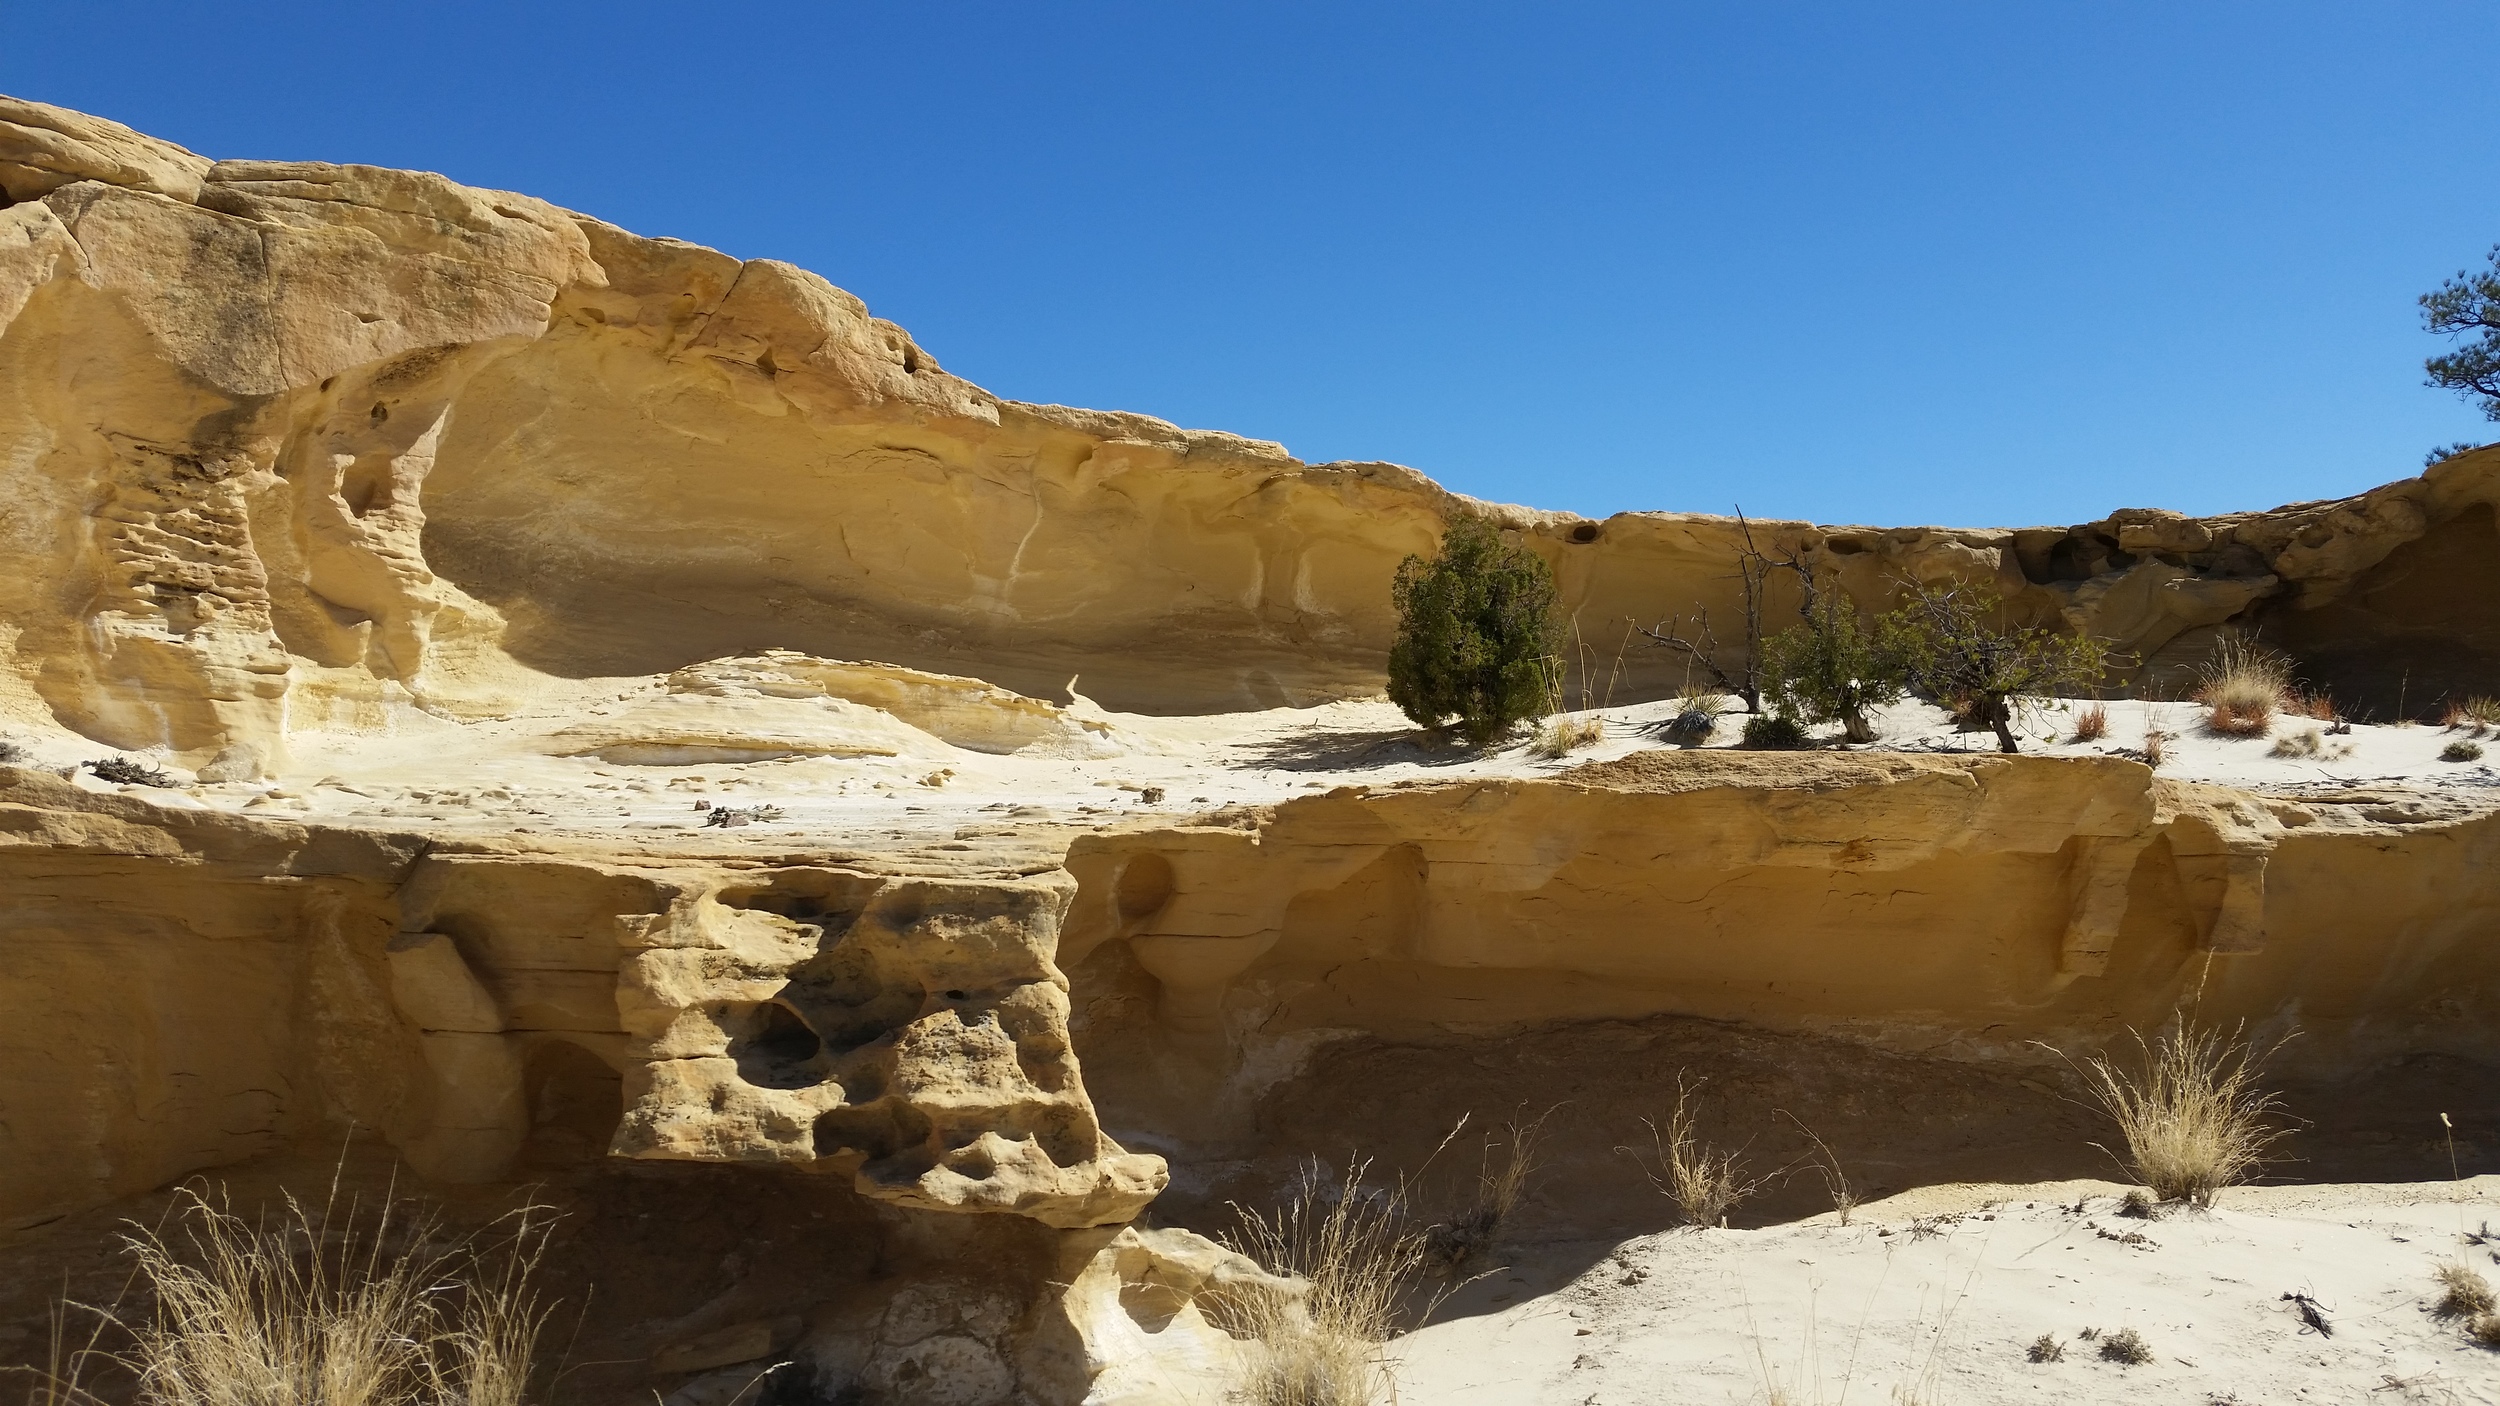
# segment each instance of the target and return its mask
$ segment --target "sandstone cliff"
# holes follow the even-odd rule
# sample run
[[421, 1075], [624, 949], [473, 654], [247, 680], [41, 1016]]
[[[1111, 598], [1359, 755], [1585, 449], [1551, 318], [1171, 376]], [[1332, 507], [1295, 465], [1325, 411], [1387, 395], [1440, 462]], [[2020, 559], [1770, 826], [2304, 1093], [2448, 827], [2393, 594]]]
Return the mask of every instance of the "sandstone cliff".
[[[1121, 414], [1007, 402], [944, 372], [906, 333], [812, 272], [628, 233], [533, 199], [375, 167], [205, 159], [105, 121], [24, 101], [0, 103], [0, 487], [14, 504], [0, 580], [0, 710], [65, 723], [111, 744], [204, 754], [235, 740], [279, 749], [290, 727], [376, 722], [395, 703], [469, 717], [506, 710], [540, 678], [650, 674], [761, 647], [974, 675], [1049, 698], [1073, 676], [1110, 707], [1164, 713], [1296, 704], [1373, 692], [1390, 626], [1385, 581], [1455, 510], [1490, 512], [1554, 560], [1582, 634], [1611, 646], [1626, 624], [1706, 607], [1729, 620], [1734, 522], [1717, 516], [1628, 512], [1601, 522], [1464, 501], [1398, 465], [1299, 463], [1278, 445]], [[1764, 540], [1828, 563], [1870, 604], [1912, 579], [1991, 579], [2027, 614], [2105, 636], [2171, 682], [2223, 621], [2260, 625], [2342, 695], [2378, 704], [2500, 687], [2500, 640], [2490, 619], [2500, 452], [2485, 450], [2353, 499], [2201, 521], [2140, 509], [2074, 527], [1968, 531], [1755, 524]], [[1629, 693], [1648, 697], [1682, 678], [1674, 660], [1633, 650]]]
[[[1552, 562], [1583, 636], [1610, 651], [1630, 620], [1737, 611], [1728, 575], [1741, 535], [1814, 562], [1872, 607], [1914, 580], [1990, 581], [2022, 616], [2107, 637], [2130, 657], [2111, 687], [2163, 692], [2232, 624], [2296, 652], [2310, 680], [2382, 713], [2500, 684], [2500, 447], [2350, 499], [2200, 520], [2142, 508], [2071, 528], [1869, 528], [1631, 512], [1600, 522], [1463, 499], [1394, 464], [1302, 464], [1277, 445], [1120, 414], [998, 400], [827, 282], [418, 172], [202, 157], [91, 116], [0, 98], [0, 729], [41, 755], [0, 763], [0, 1311], [1, 1343], [71, 1274], [108, 1279], [111, 1223], [200, 1171], [273, 1193], [327, 1173], [373, 1188], [405, 1176], [470, 1210], [534, 1184], [572, 1217], [557, 1263], [599, 1291], [583, 1345], [601, 1398], [721, 1406], [756, 1361], [802, 1361], [828, 1398], [983, 1406], [1218, 1401], [1235, 1344], [1198, 1307], [1208, 1292], [1298, 1292], [1194, 1234], [1275, 1196], [1304, 1154], [1422, 1165], [1458, 1116], [1569, 1104], [1542, 1233], [1576, 1244], [1657, 1228], [1657, 1200], [1610, 1159], [1687, 1069], [1835, 1134], [1895, 1186], [2098, 1172], [2057, 1058], [2180, 1013], [2287, 1033], [2313, 1167], [2425, 1175], [2411, 1126], [2493, 1078], [2500, 835], [2491, 768], [2441, 764], [2428, 727], [2169, 765], [2045, 736], [2038, 757], [1964, 756], [1932, 708], [1873, 750], [1782, 756], [1661, 747], [1655, 710], [1613, 710], [1593, 764], [1420, 749], [1384, 704], [1353, 702], [1379, 690], [1393, 569], [1457, 512], [1487, 513]], [[1634, 647], [1618, 702], [1672, 694], [1682, 662]], [[110, 747], [170, 765], [156, 786], [80, 770]], [[2468, 1111], [2457, 1139], [2479, 1166], [2500, 1128]]]

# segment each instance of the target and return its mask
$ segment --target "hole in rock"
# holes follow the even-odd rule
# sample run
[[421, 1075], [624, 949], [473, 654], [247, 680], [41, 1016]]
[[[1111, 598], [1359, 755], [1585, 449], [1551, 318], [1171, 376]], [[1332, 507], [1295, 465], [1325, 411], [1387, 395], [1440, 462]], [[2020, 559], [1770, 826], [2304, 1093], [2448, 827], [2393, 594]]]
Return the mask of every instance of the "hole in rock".
[[819, 1082], [821, 1076], [809, 1067], [823, 1050], [823, 1041], [799, 1014], [787, 1005], [774, 1001], [755, 1012], [757, 1027], [753, 1034], [732, 1041], [731, 1052], [743, 1079], [761, 1087], [794, 1088]]
[[865, 1107], [854, 1105], [830, 1110], [818, 1117], [813, 1130], [815, 1150], [820, 1157], [843, 1152], [863, 1153], [872, 1161], [890, 1158], [911, 1150], [924, 1148], [934, 1129], [929, 1117], [897, 1101], [883, 1101]]
[[949, 989], [944, 992], [945, 997], [950, 1001], [963, 1001], [969, 999], [967, 991], [960, 989]]
[[1584, 545], [1595, 542], [1601, 533], [1598, 525], [1593, 523], [1582, 523], [1574, 526], [1568, 534], [1568, 539], [1571, 543]]
[[1174, 891], [1174, 872], [1169, 860], [1160, 854], [1147, 853], [1134, 856], [1121, 868], [1115, 883], [1114, 901], [1122, 926], [1126, 928], [1151, 917], [1165, 906]]
[[620, 1076], [595, 1054], [569, 1042], [553, 1041], [532, 1053], [524, 1069], [524, 1086], [532, 1125], [519, 1158], [525, 1166], [593, 1162], [604, 1157], [624, 1112]]

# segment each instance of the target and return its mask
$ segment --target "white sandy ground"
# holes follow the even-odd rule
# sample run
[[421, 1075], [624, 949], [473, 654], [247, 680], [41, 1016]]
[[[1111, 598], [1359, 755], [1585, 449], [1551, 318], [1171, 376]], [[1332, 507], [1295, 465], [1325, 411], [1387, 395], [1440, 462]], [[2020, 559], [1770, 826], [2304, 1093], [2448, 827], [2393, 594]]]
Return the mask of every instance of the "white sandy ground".
[[[2500, 1354], [2469, 1344], [2458, 1322], [2433, 1316], [2435, 1263], [2465, 1261], [2500, 1283], [2500, 1239], [2479, 1239], [2485, 1221], [2500, 1221], [2500, 1175], [2454, 1183], [2256, 1187], [2227, 1190], [2212, 1213], [2172, 1211], [2151, 1222], [2118, 1216], [2120, 1187], [2103, 1182], [1931, 1187], [1859, 1208], [1848, 1227], [1832, 1216], [1756, 1230], [1678, 1230], [1606, 1246], [1553, 1246], [1510, 1252], [1517, 1265], [1471, 1284], [1431, 1324], [1396, 1344], [1399, 1406], [1676, 1406], [1771, 1402], [1773, 1384], [1796, 1406], [1998, 1406], [2008, 1404], [2486, 1403], [2500, 1401]], [[2137, 1331], [2156, 1356], [2140, 1367], [2103, 1360], [2082, 1331]], [[2331, 1337], [2307, 1328], [2287, 1293], [2308, 1294], [2326, 1315]], [[2062, 1342], [2063, 1361], [2032, 1364], [2025, 1349], [2044, 1333]]]
[[[661, 694], [661, 680], [649, 677], [552, 686], [533, 707], [493, 721], [456, 723], [402, 706], [382, 733], [295, 733], [285, 765], [271, 781], [141, 789], [151, 800], [298, 820], [446, 832], [699, 837], [698, 799], [720, 806], [778, 805], [782, 819], [699, 838], [780, 846], [819, 840], [857, 850], [922, 843], [986, 825], [1100, 824], [1274, 802], [1347, 784], [1379, 786], [1471, 778], [1536, 776], [1663, 745], [1658, 730], [1675, 709], [1668, 701], [1599, 710], [1603, 740], [1561, 759], [1533, 756], [1525, 735], [1481, 753], [1421, 746], [1409, 722], [1383, 699], [1190, 718], [1105, 714], [1123, 754], [1102, 758], [975, 753], [933, 742], [927, 754], [892, 758], [806, 758], [736, 764], [630, 765], [546, 755], [545, 739], [566, 725], [612, 715]], [[2109, 702], [2107, 735], [2092, 744], [2070, 740], [2081, 702], [2051, 701], [2029, 710], [2021, 730], [2027, 753], [2084, 756], [2141, 749], [2148, 728], [2170, 735], [2162, 775], [2281, 792], [2392, 785], [2500, 799], [2500, 737], [2486, 738], [2487, 760], [2442, 762], [2440, 750], [2466, 735], [2429, 725], [2356, 726], [2339, 736], [2306, 719], [2280, 719], [2271, 737], [2238, 740], [2209, 734], [2191, 703]], [[1954, 733], [1941, 709], [1911, 701], [1883, 711], [1874, 750], [1993, 752], [1992, 735]], [[62, 769], [113, 751], [66, 731], [13, 726], [0, 733], [30, 748], [39, 764]], [[2315, 755], [2278, 756], [2276, 741], [2317, 730]], [[1735, 745], [1744, 715], [1726, 718], [1708, 746]], [[81, 786], [112, 789], [82, 770]]]

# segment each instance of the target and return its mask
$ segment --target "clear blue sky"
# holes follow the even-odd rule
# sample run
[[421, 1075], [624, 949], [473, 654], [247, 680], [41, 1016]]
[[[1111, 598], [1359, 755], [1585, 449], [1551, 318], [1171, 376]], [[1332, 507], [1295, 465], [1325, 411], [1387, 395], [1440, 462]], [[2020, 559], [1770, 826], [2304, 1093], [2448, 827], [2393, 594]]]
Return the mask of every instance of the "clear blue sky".
[[2490, 0], [2355, 4], [1154, 4], [172, 3], [0, 0], [0, 91], [102, 113], [214, 156], [328, 159], [421, 168], [537, 195], [636, 229], [810, 266], [906, 326], [947, 367], [1009, 397], [1125, 409], [1282, 441], [1304, 459], [1395, 459], [1477, 495], [1599, 514], [1624, 508], [1726, 509], [1857, 522], [2069, 523], [2135, 504], [2214, 512], [2345, 493], [2415, 472], [2432, 444], [2500, 438], [2500, 428], [2422, 380], [2416, 296], [2500, 242], [2500, 132], [2489, 73], [2500, 17]]

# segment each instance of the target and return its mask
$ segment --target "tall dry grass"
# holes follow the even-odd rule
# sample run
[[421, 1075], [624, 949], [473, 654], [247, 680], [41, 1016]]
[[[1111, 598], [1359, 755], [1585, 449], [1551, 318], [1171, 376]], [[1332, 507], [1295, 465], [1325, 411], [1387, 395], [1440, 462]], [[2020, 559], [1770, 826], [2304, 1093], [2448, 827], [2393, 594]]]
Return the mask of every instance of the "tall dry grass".
[[1400, 1309], [1427, 1261], [1426, 1237], [1412, 1225], [1405, 1189], [1367, 1186], [1369, 1161], [1353, 1162], [1339, 1179], [1315, 1161], [1304, 1168], [1293, 1193], [1273, 1213], [1234, 1205], [1239, 1227], [1229, 1239], [1234, 1248], [1278, 1274], [1299, 1276], [1309, 1287], [1299, 1298], [1267, 1293], [1227, 1301], [1218, 1308], [1250, 1342], [1242, 1397], [1252, 1406], [1375, 1406], [1393, 1389], [1384, 1345], [1397, 1329]]
[[2276, 712], [2284, 707], [2292, 685], [2292, 663], [2289, 657], [2239, 637], [2222, 639], [2210, 661], [2200, 670], [2200, 683], [2193, 696], [2207, 711], [2207, 726], [2219, 734], [2247, 737], [2260, 736], [2270, 730]]
[[2284, 1134], [2267, 1122], [2280, 1104], [2258, 1084], [2259, 1066], [2274, 1051], [2255, 1052], [2239, 1036], [2182, 1027], [2147, 1041], [2135, 1035], [2143, 1068], [2133, 1073], [2098, 1055], [2080, 1067], [2090, 1096], [2118, 1123], [2126, 1148], [2125, 1163], [2159, 1200], [2210, 1208], [2220, 1190], [2240, 1182], [2267, 1161], [2269, 1150]]
[[[370, 1219], [333, 1198], [316, 1212], [287, 1195], [283, 1213], [255, 1222], [234, 1214], [223, 1199], [186, 1186], [166, 1228], [136, 1227], [123, 1240], [146, 1304], [143, 1312], [94, 1306], [98, 1336], [39, 1376], [38, 1400], [53, 1406], [101, 1406], [90, 1371], [126, 1373], [142, 1406], [521, 1406], [551, 1307], [530, 1284], [544, 1251], [549, 1218], [540, 1207], [520, 1210], [477, 1236], [449, 1236], [437, 1218], [388, 1195]], [[109, 1334], [119, 1346], [97, 1347]]]
[[1702, 1228], [1719, 1226], [1734, 1207], [1753, 1195], [1759, 1184], [1747, 1176], [1739, 1152], [1714, 1146], [1699, 1137], [1697, 1100], [1693, 1097], [1699, 1085], [1678, 1074], [1676, 1100], [1663, 1130], [1652, 1120], [1642, 1119], [1652, 1136], [1652, 1148], [1647, 1151], [1621, 1146], [1617, 1150], [1633, 1157], [1655, 1188], [1670, 1199], [1687, 1225]]
[[1533, 1119], [1514, 1118], [1484, 1139], [1471, 1201], [1445, 1221], [1429, 1226], [1426, 1232], [1426, 1259], [1435, 1271], [1446, 1275], [1460, 1273], [1489, 1253], [1525, 1193], [1531, 1175], [1536, 1169], [1544, 1125], [1555, 1110], [1551, 1108]]

